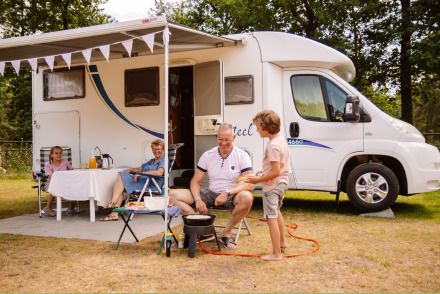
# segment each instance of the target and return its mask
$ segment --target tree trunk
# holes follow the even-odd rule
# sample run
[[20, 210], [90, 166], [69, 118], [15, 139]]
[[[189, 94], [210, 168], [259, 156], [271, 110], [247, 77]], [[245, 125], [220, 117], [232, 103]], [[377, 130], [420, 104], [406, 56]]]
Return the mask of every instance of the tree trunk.
[[402, 12], [401, 40], [400, 71], [401, 97], [401, 119], [409, 123], [413, 124], [413, 108], [412, 104], [411, 83], [411, 74], [412, 76], [410, 56], [411, 52], [411, 40], [412, 30], [411, 25], [410, 4], [410, 0], [401, 0]]

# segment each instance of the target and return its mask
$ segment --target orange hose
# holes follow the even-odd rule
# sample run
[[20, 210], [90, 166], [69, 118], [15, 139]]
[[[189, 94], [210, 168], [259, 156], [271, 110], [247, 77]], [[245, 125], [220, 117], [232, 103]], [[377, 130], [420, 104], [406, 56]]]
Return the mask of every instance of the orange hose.
[[[313, 242], [317, 244], [317, 248], [311, 251], [303, 253], [288, 255], [283, 255], [283, 257], [287, 257], [285, 258], [300, 256], [313, 253], [319, 250], [320, 248], [320, 244], [315, 240], [297, 236], [293, 235], [290, 230], [292, 228], [296, 229], [299, 226], [295, 224], [291, 224], [289, 225], [284, 225], [288, 228], [287, 230], [290, 236], [302, 240]], [[244, 254], [232, 253], [212, 252], [203, 247], [200, 241], [200, 237], [198, 237], [198, 241], [200, 246], [205, 252], [216, 255], [230, 255], [234, 256], [253, 257], [260, 257], [264, 255]], [[248, 218], [261, 220], [259, 221], [268, 221], [265, 219], [258, 218], [247, 216], [246, 217]]]

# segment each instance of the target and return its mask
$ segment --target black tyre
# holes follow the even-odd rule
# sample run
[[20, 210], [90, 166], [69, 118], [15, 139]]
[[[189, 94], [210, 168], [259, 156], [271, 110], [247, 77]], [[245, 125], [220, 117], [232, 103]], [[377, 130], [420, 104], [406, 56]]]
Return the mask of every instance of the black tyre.
[[365, 163], [352, 170], [347, 179], [346, 186], [348, 197], [355, 207], [363, 211], [372, 212], [384, 210], [390, 207], [397, 199], [399, 191], [399, 183], [397, 177], [390, 168], [378, 163]]

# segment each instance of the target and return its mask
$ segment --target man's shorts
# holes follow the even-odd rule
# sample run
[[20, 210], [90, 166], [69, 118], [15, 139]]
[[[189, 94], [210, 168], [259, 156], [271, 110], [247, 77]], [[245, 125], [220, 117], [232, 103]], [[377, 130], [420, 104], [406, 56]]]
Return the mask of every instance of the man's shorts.
[[281, 207], [283, 203], [284, 195], [284, 194], [287, 189], [287, 184], [285, 183], [280, 183], [272, 190], [267, 192], [263, 192], [263, 198], [262, 196], [263, 202], [264, 216], [266, 219], [273, 218], [277, 218], [278, 216], [278, 211]]
[[[201, 200], [205, 203], [208, 208], [211, 207], [215, 207], [215, 200], [220, 194], [215, 193], [208, 189], [202, 189], [200, 192]], [[229, 195], [225, 203], [218, 207], [225, 207], [229, 208], [234, 209], [233, 198], [234, 200], [235, 195]]]

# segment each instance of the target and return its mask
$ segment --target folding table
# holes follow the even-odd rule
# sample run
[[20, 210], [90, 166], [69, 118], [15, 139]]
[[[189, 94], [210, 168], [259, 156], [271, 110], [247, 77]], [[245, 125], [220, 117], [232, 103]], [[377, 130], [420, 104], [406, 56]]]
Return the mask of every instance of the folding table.
[[[119, 244], [122, 237], [125, 232], [126, 228], [128, 228], [137, 242], [139, 241], [131, 228], [129, 224], [130, 216], [133, 214], [143, 214], [160, 215], [165, 221], [165, 214], [164, 210], [152, 211], [145, 209], [141, 209], [131, 210], [125, 207], [116, 208], [111, 211], [117, 212], [125, 224], [115, 247], [114, 250], [117, 250]], [[167, 227], [170, 232], [173, 233], [170, 226], [172, 219], [182, 211], [178, 206], [169, 206], [168, 209], [168, 220]], [[164, 233], [159, 249], [157, 253], [159, 255], [164, 245], [166, 237]], [[173, 237], [177, 245], [178, 242], [176, 238], [173, 234]], [[127, 220], [124, 216], [124, 214], [128, 214]]]

